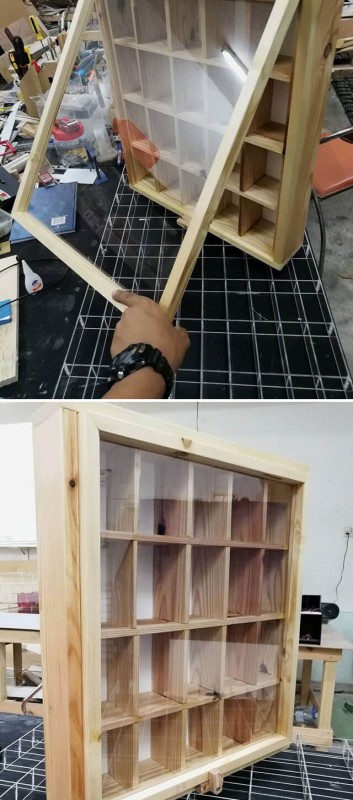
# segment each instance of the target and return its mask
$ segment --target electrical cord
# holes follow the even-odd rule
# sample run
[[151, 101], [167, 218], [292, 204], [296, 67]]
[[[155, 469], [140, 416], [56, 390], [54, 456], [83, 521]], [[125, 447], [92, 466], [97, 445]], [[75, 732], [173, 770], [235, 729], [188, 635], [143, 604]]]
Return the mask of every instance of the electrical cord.
[[[7, 306], [19, 301], [31, 297], [33, 297], [37, 294], [42, 294], [47, 291], [63, 282], [67, 276], [70, 271], [70, 267], [67, 267], [63, 276], [49, 284], [44, 286], [39, 292], [35, 292], [32, 294], [27, 293], [19, 296], [11, 300], [5, 300], [2, 304], [0, 301], [0, 309]], [[39, 258], [29, 260], [33, 263], [37, 263], [39, 261], [53, 262], [54, 261], [61, 264], [62, 263], [59, 259], [53, 258]], [[16, 266], [21, 266], [21, 259], [6, 267], [0, 271], [0, 277], [3, 272]]]
[[343, 576], [345, 565], [349, 544], [349, 536], [347, 533], [347, 541], [343, 560], [340, 578], [337, 584], [335, 589], [336, 595], [336, 602], [338, 602], [338, 589], [343, 579]]

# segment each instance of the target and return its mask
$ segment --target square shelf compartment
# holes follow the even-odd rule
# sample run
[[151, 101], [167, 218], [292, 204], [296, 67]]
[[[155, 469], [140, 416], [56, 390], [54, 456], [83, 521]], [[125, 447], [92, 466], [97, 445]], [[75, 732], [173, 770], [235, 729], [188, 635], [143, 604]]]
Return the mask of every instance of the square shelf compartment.
[[207, 120], [206, 109], [206, 78], [205, 69], [203, 66], [192, 61], [175, 58], [172, 60], [176, 97], [176, 111], [179, 117], [187, 121], [197, 124], [206, 125]]
[[262, 148], [276, 153], [283, 154], [286, 134], [289, 94], [289, 88], [288, 84], [277, 81], [270, 80], [267, 85], [250, 127], [246, 140], [247, 142]]
[[171, 77], [170, 64], [169, 59], [162, 55], [150, 52], [140, 51], [139, 55], [142, 80], [143, 94], [145, 100], [149, 107], [162, 111], [173, 112], [173, 98]]
[[111, 797], [113, 793], [115, 797], [129, 789], [136, 786], [138, 782], [137, 763], [137, 746], [136, 725], [129, 725], [116, 730], [107, 731], [102, 733], [101, 741], [102, 751], [102, 790], [103, 798]]
[[177, 167], [160, 159], [151, 170], [156, 182], [156, 188], [158, 192], [163, 192], [165, 191], [168, 196], [178, 202], [180, 202], [180, 198], [181, 190], [179, 178], [179, 171]]
[[195, 206], [205, 185], [205, 178], [197, 176], [185, 170], [181, 170], [181, 201], [184, 206], [193, 207]]
[[284, 612], [285, 591], [286, 583], [287, 553], [274, 550], [268, 550], [264, 552], [263, 569], [262, 596], [262, 613], [280, 613]]
[[207, 699], [211, 702], [215, 694], [222, 694], [224, 685], [224, 668], [225, 648], [223, 631], [221, 627], [192, 630], [189, 633], [187, 668], [187, 699], [189, 703], [201, 703]]
[[211, 757], [216, 755], [220, 752], [221, 742], [221, 706], [219, 702], [215, 702], [210, 704], [197, 707], [187, 710], [186, 747], [185, 754], [187, 766], [195, 760], [207, 756]]
[[226, 601], [228, 589], [228, 560], [229, 552], [224, 547], [197, 547], [193, 546], [191, 554], [191, 584], [189, 613], [191, 620], [204, 619], [224, 619], [226, 615]]
[[103, 442], [101, 442], [101, 493], [100, 497], [101, 505], [101, 529], [119, 532], [134, 532], [136, 510], [135, 497], [135, 450], [124, 446]]
[[148, 138], [148, 125], [146, 111], [142, 105], [126, 100], [125, 105], [126, 118], [127, 122], [125, 126], [131, 145], [138, 147], [142, 145], [146, 148], [146, 144], [151, 145]]
[[208, 173], [212, 165], [221, 143], [223, 137], [223, 133], [210, 130], [206, 130], [207, 140], [206, 166]]
[[242, 195], [239, 200], [239, 236], [245, 236], [248, 234], [250, 238], [255, 235], [266, 247], [270, 254], [273, 250], [276, 216], [274, 211], [267, 208], [258, 203], [251, 200]]
[[183, 169], [188, 171], [199, 177], [206, 178], [206, 135], [203, 128], [180, 119], [178, 122], [180, 147], [180, 162]]
[[258, 679], [258, 623], [231, 625], [227, 627], [226, 654], [225, 677], [225, 693], [232, 695], [246, 693], [249, 689], [251, 685], [255, 686]]
[[172, 632], [153, 634], [145, 634], [139, 637], [139, 681], [138, 710], [139, 716], [148, 717], [156, 716], [177, 707], [179, 703], [185, 702], [185, 683], [184, 679], [185, 649], [186, 645], [184, 633]]
[[103, 639], [101, 643], [101, 692], [102, 714], [102, 730], [114, 729], [133, 721], [137, 713], [136, 694], [137, 644], [136, 637], [120, 637], [109, 639]]
[[269, 679], [279, 679], [280, 675], [283, 645], [283, 622], [280, 620], [272, 620], [270, 621], [265, 621], [259, 624], [258, 653], [258, 674], [257, 681], [260, 683]]
[[228, 236], [233, 237], [238, 235], [239, 221], [239, 196], [227, 192], [228, 196], [230, 194], [229, 202], [223, 197], [218, 211], [213, 221], [210, 226], [210, 232], [213, 233], [223, 239], [223, 238]]
[[[206, 0], [205, 5], [205, 16], [207, 57], [212, 58], [220, 58], [222, 49], [225, 43], [234, 47], [237, 34], [237, 30], [241, 24], [238, 12], [240, 3], [234, 2], [228, 2], [228, 0]], [[240, 41], [245, 32], [244, 28], [241, 32]], [[228, 64], [224, 58], [224, 65]]]
[[242, 542], [260, 543], [263, 541], [265, 516], [264, 489], [264, 481], [256, 477], [234, 473], [233, 476], [233, 491], [231, 525], [231, 537], [233, 541]]
[[135, 626], [134, 601], [134, 543], [122, 540], [102, 538], [101, 543], [101, 620], [103, 629], [112, 628], [130, 628]]
[[186, 578], [186, 546], [155, 544], [138, 544], [137, 563], [136, 606], [137, 624], [143, 626], [175, 622], [183, 623], [187, 621], [187, 612], [185, 600], [186, 594], [185, 584]]
[[151, 135], [153, 144], [158, 154], [162, 160], [170, 161], [176, 165], [178, 162], [178, 156], [176, 143], [175, 120], [170, 116], [150, 109], [149, 114], [151, 129]]
[[185, 49], [191, 51], [195, 54], [195, 51], [201, 51], [200, 16], [199, 11], [199, 4], [198, 0], [169, 0], [170, 19], [172, 40], [172, 49], [175, 50]]
[[279, 695], [279, 691], [277, 687], [268, 687], [260, 690], [255, 693], [255, 708], [253, 734], [253, 741], [267, 735], [276, 734], [278, 731], [278, 717]]
[[165, 4], [164, 0], [144, 0], [144, 3], [134, 2], [134, 11], [136, 30], [136, 38], [138, 43], [142, 44], [158, 46], [166, 49], [168, 45], [167, 36], [167, 31], [165, 9]]
[[134, 26], [130, 0], [123, 2], [109, 2], [109, 13], [112, 31], [113, 39], [123, 39], [131, 41], [135, 41]]
[[267, 513], [265, 536], [265, 541], [270, 544], [288, 546], [290, 528], [293, 493], [293, 489], [290, 485], [279, 482], [269, 481], [268, 486]]
[[116, 45], [115, 49], [121, 85], [123, 95], [126, 100], [130, 95], [142, 101], [142, 90], [137, 51], [129, 47], [121, 45]]
[[229, 122], [241, 90], [243, 86], [243, 81], [234, 71], [215, 66], [207, 66], [207, 113], [209, 125], [221, 125], [226, 126]]
[[188, 528], [189, 464], [179, 459], [151, 454], [141, 452], [139, 494], [138, 533], [140, 537], [156, 535], [159, 541], [163, 544], [163, 537], [188, 537]]
[[229, 540], [230, 505], [231, 475], [228, 471], [198, 465], [194, 465], [193, 476], [193, 535], [195, 539]]
[[264, 555], [261, 550], [254, 549], [232, 548], [230, 554], [229, 584], [228, 605], [228, 617], [256, 615], [261, 613], [262, 560]]
[[169, 772], [180, 770], [182, 766], [183, 732], [183, 725], [182, 712], [176, 712], [140, 722], [138, 726], [138, 749], [139, 781], [142, 783]]
[[252, 741], [254, 733], [256, 700], [253, 694], [249, 693], [238, 697], [230, 698], [224, 700], [223, 718], [223, 752], [240, 745], [246, 744]]
[[271, 210], [276, 211], [278, 205], [280, 185], [283, 165], [283, 158], [280, 154], [273, 153], [246, 143], [243, 148], [242, 154], [241, 169], [233, 171], [228, 183], [228, 188], [245, 194], [246, 198], [259, 204]]

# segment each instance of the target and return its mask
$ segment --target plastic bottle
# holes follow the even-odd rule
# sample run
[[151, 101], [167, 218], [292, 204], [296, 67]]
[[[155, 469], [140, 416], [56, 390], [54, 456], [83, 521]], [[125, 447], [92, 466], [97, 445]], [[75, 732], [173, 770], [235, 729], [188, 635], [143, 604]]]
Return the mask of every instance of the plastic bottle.
[[314, 706], [296, 706], [294, 712], [294, 724], [305, 725], [309, 725], [313, 726], [318, 717], [318, 709]]

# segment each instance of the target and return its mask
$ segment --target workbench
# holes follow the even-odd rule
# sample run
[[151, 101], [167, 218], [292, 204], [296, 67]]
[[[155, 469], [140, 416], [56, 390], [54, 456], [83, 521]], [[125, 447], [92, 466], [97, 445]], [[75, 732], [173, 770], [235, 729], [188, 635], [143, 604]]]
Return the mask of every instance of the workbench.
[[[295, 741], [298, 734], [301, 736], [303, 743], [315, 745], [328, 746], [333, 742], [333, 733], [331, 722], [335, 687], [337, 663], [342, 659], [343, 650], [353, 650], [353, 644], [347, 640], [331, 625], [323, 625], [321, 643], [320, 645], [300, 645], [298, 659], [303, 661], [303, 668], [300, 689], [300, 704], [304, 706], [309, 705], [315, 705], [318, 709], [318, 721], [316, 729], [302, 726], [294, 726], [292, 740]], [[313, 690], [311, 685], [312, 667], [313, 661], [323, 661], [323, 670], [320, 691], [320, 700]]]
[[[191, 346], [177, 375], [175, 399], [353, 399], [352, 381], [307, 235], [302, 247], [281, 273], [277, 273], [228, 244], [224, 244], [209, 233], [176, 318], [189, 331]], [[99, 399], [106, 392], [110, 360], [110, 343], [120, 314], [71, 271], [66, 280], [46, 293], [40, 293], [19, 304], [19, 381], [0, 389], [0, 398], [56, 398]], [[109, 168], [110, 180], [102, 186], [78, 187], [77, 233], [66, 235], [75, 247], [97, 263], [99, 267], [130, 290], [157, 300], [165, 284], [165, 277], [180, 248], [183, 233], [173, 213], [147, 201], [128, 187], [125, 172]], [[32, 241], [19, 244], [12, 250], [27, 260], [47, 285], [63, 276], [65, 265], [34, 260], [51, 254], [42, 246]], [[94, 206], [93, 223], [86, 212]], [[92, 189], [96, 192], [95, 205], [92, 200]]]
[[[21, 620], [17, 620], [18, 615], [14, 614], [15, 619], [13, 628], [0, 628], [0, 712], [14, 713], [21, 714], [21, 699], [17, 700], [7, 699], [6, 664], [6, 649], [7, 645], [11, 644], [13, 648], [14, 680], [16, 686], [20, 686], [21, 682], [22, 666], [22, 644], [40, 644], [40, 631], [35, 627], [37, 622], [37, 615], [34, 615], [33, 629], [22, 629], [14, 625], [21, 624]], [[41, 704], [37, 702], [28, 704], [27, 708], [30, 713], [37, 716], [42, 716], [43, 712]], [[31, 693], [32, 689], [29, 686], [27, 694]]]

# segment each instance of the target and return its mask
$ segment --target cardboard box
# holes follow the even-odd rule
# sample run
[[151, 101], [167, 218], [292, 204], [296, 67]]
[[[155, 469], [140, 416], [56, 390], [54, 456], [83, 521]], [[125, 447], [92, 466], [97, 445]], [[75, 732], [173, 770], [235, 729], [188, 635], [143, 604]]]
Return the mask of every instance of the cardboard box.
[[11, 26], [16, 21], [24, 17], [28, 18], [31, 15], [37, 15], [36, 9], [31, 2], [27, 2], [27, 0], [3, 0], [0, 4], [0, 29]]

